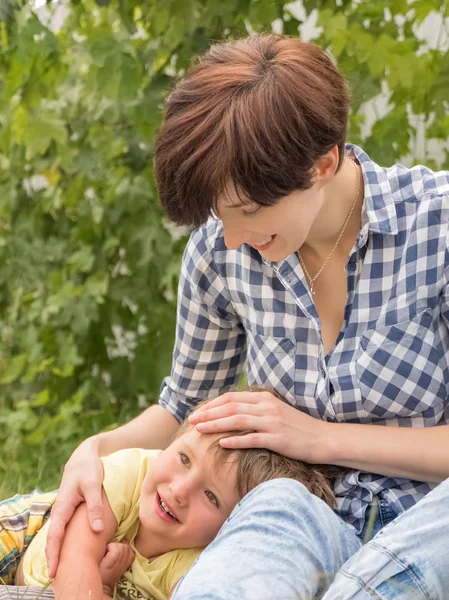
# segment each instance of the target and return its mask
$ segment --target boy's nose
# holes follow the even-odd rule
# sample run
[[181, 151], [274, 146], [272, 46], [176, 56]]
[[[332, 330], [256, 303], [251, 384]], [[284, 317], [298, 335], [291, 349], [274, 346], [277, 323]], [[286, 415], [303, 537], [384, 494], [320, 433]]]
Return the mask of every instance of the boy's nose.
[[192, 483], [186, 478], [182, 478], [184, 479], [179, 479], [173, 482], [169, 487], [175, 501], [179, 506], [184, 507], [188, 506], [190, 496], [192, 492]]

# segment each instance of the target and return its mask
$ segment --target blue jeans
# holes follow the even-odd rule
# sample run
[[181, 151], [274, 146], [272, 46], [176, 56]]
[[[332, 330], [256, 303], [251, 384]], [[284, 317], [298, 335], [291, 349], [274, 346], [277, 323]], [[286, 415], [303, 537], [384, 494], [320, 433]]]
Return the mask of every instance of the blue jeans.
[[354, 529], [343, 521], [323, 502], [309, 493], [303, 485], [293, 480], [279, 479], [262, 484], [252, 491], [238, 504], [212, 544], [208, 546], [176, 588], [172, 600], [311, 600], [319, 597], [325, 600], [442, 600], [449, 597], [449, 479], [442, 483], [417, 504], [383, 527], [386, 511], [381, 509], [373, 531], [380, 529], [379, 533], [363, 546]]

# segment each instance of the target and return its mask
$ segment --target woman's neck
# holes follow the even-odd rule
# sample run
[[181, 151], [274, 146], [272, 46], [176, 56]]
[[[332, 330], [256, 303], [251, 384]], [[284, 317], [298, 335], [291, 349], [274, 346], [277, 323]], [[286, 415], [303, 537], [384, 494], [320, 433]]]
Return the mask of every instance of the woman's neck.
[[361, 214], [363, 202], [363, 177], [360, 166], [349, 158], [345, 158], [342, 166], [338, 172], [322, 191], [324, 198], [323, 206], [307, 239], [301, 248], [301, 254], [305, 253], [313, 256], [318, 259], [325, 260], [334, 246], [342, 230], [349, 215], [350, 217], [338, 246], [338, 251], [348, 253], [352, 247], [361, 227]]

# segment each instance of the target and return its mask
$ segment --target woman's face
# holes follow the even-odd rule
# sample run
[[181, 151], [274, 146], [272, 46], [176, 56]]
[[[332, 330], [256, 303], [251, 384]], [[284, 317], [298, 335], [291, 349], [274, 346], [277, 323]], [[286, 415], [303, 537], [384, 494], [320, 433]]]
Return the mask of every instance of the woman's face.
[[245, 243], [250, 244], [266, 259], [277, 262], [283, 260], [300, 248], [307, 239], [317, 222], [317, 218], [323, 206], [324, 198], [321, 187], [316, 184], [311, 188], [304, 191], [295, 191], [289, 195], [280, 199], [277, 203], [271, 206], [260, 206], [256, 204], [241, 204], [237, 198], [227, 198], [219, 201], [218, 208], [218, 216], [223, 221], [225, 244], [230, 249], [234, 249]]
[[314, 173], [313, 184], [308, 190], [297, 190], [282, 198], [274, 205], [266, 207], [251, 203], [242, 204], [231, 187], [219, 200], [217, 209], [218, 215], [223, 223], [226, 247], [234, 249], [245, 243], [252, 245], [264, 258], [275, 262], [282, 261], [295, 252], [307, 241], [324, 242], [334, 238], [336, 212], [327, 210], [326, 203], [336, 205], [336, 195], [347, 192], [345, 184], [340, 191], [335, 183], [339, 157], [338, 149], [336, 145], [329, 152], [318, 159], [313, 168]]

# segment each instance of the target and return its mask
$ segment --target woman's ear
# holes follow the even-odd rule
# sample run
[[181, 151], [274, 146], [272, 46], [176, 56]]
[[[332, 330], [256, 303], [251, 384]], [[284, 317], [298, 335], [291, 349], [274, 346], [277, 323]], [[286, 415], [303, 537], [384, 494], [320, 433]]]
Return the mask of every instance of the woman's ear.
[[314, 168], [314, 181], [321, 187], [329, 182], [334, 176], [338, 168], [339, 162], [339, 150], [336, 144], [329, 152], [322, 156], [315, 162]]

